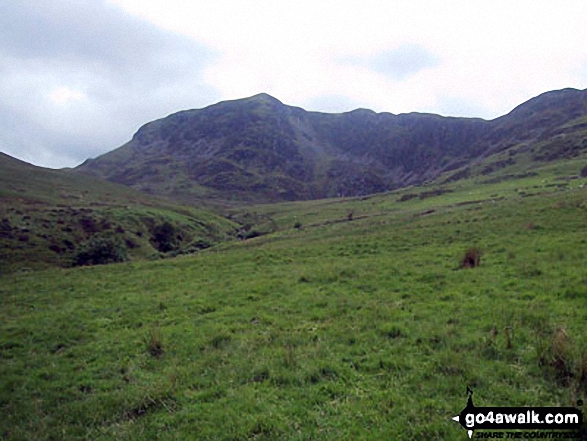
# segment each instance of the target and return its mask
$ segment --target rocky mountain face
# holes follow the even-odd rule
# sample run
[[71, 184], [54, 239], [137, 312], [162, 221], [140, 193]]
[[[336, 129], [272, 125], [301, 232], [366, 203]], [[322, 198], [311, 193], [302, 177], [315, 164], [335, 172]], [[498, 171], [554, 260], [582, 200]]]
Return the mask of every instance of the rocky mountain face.
[[532, 151], [534, 160], [548, 160], [576, 155], [587, 149], [587, 91], [564, 89], [543, 94], [519, 106], [506, 115], [491, 121], [472, 118], [457, 118], [415, 113], [397, 115], [360, 109], [340, 114], [325, 114], [288, 106], [265, 94], [239, 100], [222, 102], [203, 109], [182, 111], [144, 125], [127, 144], [95, 159], [90, 159], [78, 167], [78, 171], [154, 193], [173, 197], [186, 202], [204, 197], [231, 200], [262, 202], [311, 199], [338, 196], [358, 196], [425, 182], [448, 172], [456, 179], [466, 175], [468, 165], [509, 149]]

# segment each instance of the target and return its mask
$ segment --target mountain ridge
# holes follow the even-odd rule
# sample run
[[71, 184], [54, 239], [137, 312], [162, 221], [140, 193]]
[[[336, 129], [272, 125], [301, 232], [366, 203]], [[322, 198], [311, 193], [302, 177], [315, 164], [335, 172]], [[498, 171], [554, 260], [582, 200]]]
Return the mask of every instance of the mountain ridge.
[[399, 114], [360, 109], [342, 113], [321, 113], [287, 105], [264, 92], [247, 98], [221, 102], [199, 109], [184, 110], [143, 125], [128, 143], [97, 158], [86, 161], [75, 170], [152, 193], [171, 197], [186, 202], [208, 199], [265, 202], [313, 199], [337, 196], [358, 196], [423, 183], [482, 159], [510, 149], [539, 147], [550, 140], [560, 142], [556, 137], [564, 131], [567, 147], [559, 145], [553, 155], [543, 151], [543, 157], [566, 155], [568, 151], [583, 152], [583, 125], [562, 126], [587, 115], [587, 92], [575, 89], [563, 89], [544, 93], [516, 107], [507, 114], [495, 119], [450, 117], [418, 112]]

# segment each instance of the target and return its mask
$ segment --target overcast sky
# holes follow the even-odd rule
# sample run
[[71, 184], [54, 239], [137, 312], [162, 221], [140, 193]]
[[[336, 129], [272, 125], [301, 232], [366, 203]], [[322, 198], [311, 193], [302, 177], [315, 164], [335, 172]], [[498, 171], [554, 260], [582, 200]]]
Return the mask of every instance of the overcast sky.
[[587, 1], [497, 0], [423, 1], [235, 0], [0, 0], [0, 151], [39, 165], [58, 168], [75, 165], [126, 143], [142, 124], [180, 110], [204, 107], [222, 100], [241, 98], [265, 91], [287, 104], [318, 111], [341, 112], [360, 107], [395, 113], [416, 111], [491, 119], [509, 112], [513, 107], [543, 92], [568, 87], [587, 89]]

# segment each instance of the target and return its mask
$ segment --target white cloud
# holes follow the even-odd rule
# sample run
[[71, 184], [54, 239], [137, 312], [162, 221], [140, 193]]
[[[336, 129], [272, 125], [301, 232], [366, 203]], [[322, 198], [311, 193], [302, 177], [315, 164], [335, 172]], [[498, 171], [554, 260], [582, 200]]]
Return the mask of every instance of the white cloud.
[[587, 88], [587, 25], [587, 2], [580, 0], [557, 2], [542, 0], [418, 0], [404, 1], [382, 0], [299, 0], [283, 2], [275, 0], [60, 0], [24, 4], [18, 0], [0, 1], [0, 106], [5, 116], [0, 123], [0, 149], [30, 153], [42, 165], [72, 165], [123, 144], [143, 123], [181, 109], [206, 106], [220, 100], [240, 98], [266, 91], [287, 104], [322, 111], [348, 111], [353, 106], [397, 113], [415, 111], [490, 118], [499, 117], [524, 101], [543, 92], [566, 87]]
[[131, 16], [115, 6], [107, 6], [93, 0], [59, 0], [23, 5], [19, 0], [1, 0], [0, 5], [0, 107], [3, 117], [0, 121], [0, 150], [40, 165], [56, 167], [77, 165], [86, 159], [113, 149], [128, 141], [139, 127], [147, 122], [186, 107], [204, 106], [219, 98], [213, 88], [205, 84], [202, 78], [204, 68], [214, 57], [213, 51], [187, 37], [164, 31], [145, 21]]
[[366, 58], [361, 58], [355, 57], [348, 60], [351, 63], [362, 65], [383, 75], [388, 76], [392, 79], [401, 81], [415, 75], [422, 70], [434, 67], [440, 64], [440, 58], [429, 52], [425, 47], [414, 44], [404, 43], [396, 48], [378, 53]]
[[67, 87], [59, 87], [52, 90], [47, 96], [52, 102], [58, 105], [64, 105], [72, 101], [77, 101], [85, 99], [86, 95], [82, 92], [78, 90], [73, 90]]
[[440, 2], [417, 0], [408, 2], [392, 1], [298, 1], [293, 2], [220, 0], [213, 2], [179, 0], [171, 3], [167, 0], [111, 0], [116, 4], [168, 30], [181, 33], [215, 48], [220, 56], [206, 71], [206, 80], [218, 90], [224, 100], [265, 91], [292, 105], [315, 101], [321, 96], [346, 96], [349, 100], [362, 102], [378, 111], [452, 111], [447, 96], [455, 102], [469, 102], [468, 106], [456, 106], [454, 110], [485, 109], [484, 114], [469, 116], [497, 117], [521, 102], [544, 91], [565, 87], [585, 88], [587, 81], [575, 71], [587, 54], [587, 31], [583, 17], [587, 16], [587, 3], [580, 1], [557, 3], [546, 1], [483, 1], [451, 0]]

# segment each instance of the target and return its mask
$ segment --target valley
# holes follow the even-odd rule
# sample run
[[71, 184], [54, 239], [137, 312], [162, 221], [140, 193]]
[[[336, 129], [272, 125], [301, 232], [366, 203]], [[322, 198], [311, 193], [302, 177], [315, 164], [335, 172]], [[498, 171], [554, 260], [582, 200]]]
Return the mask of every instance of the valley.
[[[0, 302], [0, 436], [6, 439], [178, 440], [387, 439], [465, 439], [467, 433], [451, 419], [466, 405], [466, 387], [473, 389], [477, 406], [573, 406], [587, 395], [586, 273], [587, 163], [585, 92], [564, 91], [530, 101], [499, 121], [461, 121], [456, 123], [493, 127], [433, 154], [443, 167], [424, 166], [409, 142], [398, 157], [407, 162], [373, 188], [366, 177], [354, 191], [340, 193], [342, 182], [332, 175], [334, 156], [320, 156], [313, 164], [314, 181], [304, 176], [306, 160], [314, 154], [334, 155], [333, 142], [283, 144], [278, 131], [298, 133], [302, 126], [271, 126], [268, 146], [240, 143], [231, 160], [214, 157], [230, 144], [196, 142], [198, 154], [230, 163], [236, 168], [203, 168], [184, 176], [180, 148], [164, 162], [172, 147], [156, 139], [163, 122], [146, 125], [127, 146], [86, 163], [77, 170], [43, 170], [4, 155], [0, 156]], [[79, 253], [94, 238], [110, 239], [124, 248], [125, 258], [110, 264], [79, 264]], [[251, 150], [275, 147], [283, 186], [274, 188], [276, 174], [264, 175]], [[339, 176], [390, 169], [372, 162], [376, 148], [350, 173], [344, 168], [358, 162], [350, 145]], [[328, 117], [323, 124], [338, 124], [337, 120], [363, 118], [367, 127], [373, 115], [361, 111], [353, 115]], [[479, 253], [478, 266], [462, 265], [469, 249]], [[235, 192], [221, 183], [238, 182], [237, 175], [247, 179]], [[311, 120], [315, 115], [290, 108], [291, 115]], [[219, 133], [232, 126], [229, 117], [217, 126]], [[260, 187], [248, 185], [253, 166]], [[271, 112], [260, 117], [263, 123], [281, 114]], [[328, 130], [313, 123], [303, 130]], [[180, 143], [189, 152], [185, 134]]]

